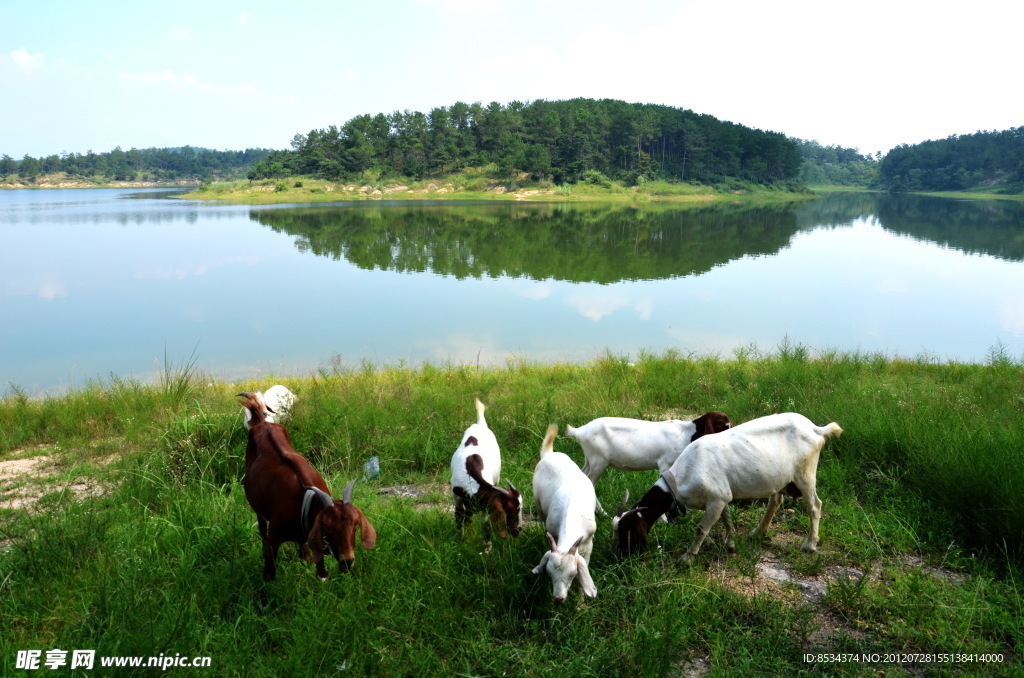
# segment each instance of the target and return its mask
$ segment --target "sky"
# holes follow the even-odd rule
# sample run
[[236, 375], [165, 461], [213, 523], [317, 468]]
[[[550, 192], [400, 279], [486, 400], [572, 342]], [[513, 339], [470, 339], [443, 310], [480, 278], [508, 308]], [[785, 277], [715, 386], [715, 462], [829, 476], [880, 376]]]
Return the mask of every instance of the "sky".
[[365, 114], [429, 110], [457, 103], [606, 98], [679, 107], [747, 126], [874, 154], [901, 144], [1024, 125], [1024, 3], [1019, 0], [774, 0], [627, 0], [501, 0], [249, 1], [103, 2], [0, 0], [0, 155], [41, 157], [57, 153], [189, 145], [224, 150], [289, 147], [293, 137]]

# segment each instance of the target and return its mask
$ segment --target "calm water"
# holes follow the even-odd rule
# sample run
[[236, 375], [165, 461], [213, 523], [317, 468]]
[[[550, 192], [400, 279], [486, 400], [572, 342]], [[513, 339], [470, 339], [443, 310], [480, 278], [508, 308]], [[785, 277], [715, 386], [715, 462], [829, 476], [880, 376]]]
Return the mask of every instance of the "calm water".
[[169, 362], [181, 365], [194, 355], [198, 368], [220, 378], [286, 376], [341, 365], [441, 362], [499, 365], [511, 360], [584, 361], [606, 353], [635, 356], [642, 351], [730, 355], [741, 346], [773, 351], [783, 339], [809, 347], [981, 362], [999, 344], [1014, 358], [1024, 355], [1024, 204], [969, 202], [899, 196], [835, 194], [798, 207], [677, 209], [516, 204], [374, 203], [260, 208], [203, 204], [170, 198], [165, 191], [93, 190], [0, 191], [0, 394], [14, 384], [34, 395], [112, 376], [149, 381]]

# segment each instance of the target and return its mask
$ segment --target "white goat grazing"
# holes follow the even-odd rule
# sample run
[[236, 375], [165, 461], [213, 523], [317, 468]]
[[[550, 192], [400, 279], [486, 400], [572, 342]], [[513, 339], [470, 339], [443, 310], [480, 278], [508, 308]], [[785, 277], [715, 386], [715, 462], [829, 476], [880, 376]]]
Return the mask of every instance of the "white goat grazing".
[[584, 594], [595, 598], [597, 593], [588, 565], [593, 546], [593, 539], [596, 529], [596, 497], [593, 484], [567, 455], [553, 451], [553, 443], [558, 431], [557, 425], [551, 424], [548, 429], [540, 451], [541, 458], [534, 471], [533, 490], [536, 504], [546, 529], [551, 550], [545, 553], [540, 563], [532, 572], [539, 575], [545, 569], [553, 582], [553, 597], [557, 604], [564, 603], [572, 581], [578, 577]]
[[[257, 403], [261, 404], [266, 414], [265, 421], [272, 423], [286, 424], [290, 418], [291, 411], [297, 398], [289, 389], [282, 385], [274, 385], [265, 392], [256, 391], [251, 394]], [[243, 408], [244, 418], [244, 424], [247, 431], [251, 428], [252, 415], [248, 409]]]
[[477, 511], [489, 511], [490, 523], [484, 520], [484, 547], [487, 552], [491, 547], [490, 535], [492, 522], [501, 538], [505, 539], [509, 531], [515, 538], [521, 530], [522, 499], [518, 490], [507, 480], [508, 490], [498, 486], [501, 469], [500, 449], [494, 433], [490, 430], [484, 417], [485, 407], [478, 398], [474, 402], [478, 415], [478, 421], [466, 429], [461, 442], [451, 460], [451, 483], [455, 504], [456, 526], [461, 536], [465, 522]]
[[709, 412], [692, 421], [674, 420], [660, 421], [650, 421], [618, 417], [603, 417], [595, 419], [578, 428], [566, 426], [566, 435], [576, 439], [582, 446], [586, 460], [582, 471], [595, 485], [607, 467], [630, 471], [657, 469], [662, 472], [667, 470], [686, 446], [705, 435], [727, 430], [732, 424], [728, 416], [720, 412]]
[[767, 511], [752, 535], [759, 538], [765, 534], [786, 493], [794, 493], [793, 485], [805, 499], [810, 520], [810, 531], [802, 547], [805, 552], [816, 551], [819, 540], [818, 534], [822, 503], [816, 492], [816, 472], [819, 455], [828, 437], [841, 435], [842, 429], [834, 422], [820, 428], [797, 412], [772, 415], [749, 421], [721, 433], [696, 440], [682, 452], [672, 466], [641, 500], [635, 508], [617, 517], [614, 526], [621, 550], [627, 552], [645, 547], [647, 531], [659, 513], [664, 512], [673, 502], [680, 507], [705, 510], [705, 514], [698, 527], [695, 541], [680, 560], [684, 561], [697, 554], [703, 541], [719, 517], [724, 517], [727, 549], [733, 549], [733, 528], [727, 504], [736, 499], [769, 498]]

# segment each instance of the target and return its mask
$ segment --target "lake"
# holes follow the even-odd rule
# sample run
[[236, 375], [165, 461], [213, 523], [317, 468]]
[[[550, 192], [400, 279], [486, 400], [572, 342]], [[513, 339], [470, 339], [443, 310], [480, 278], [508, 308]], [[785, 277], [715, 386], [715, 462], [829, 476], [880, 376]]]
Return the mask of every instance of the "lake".
[[266, 378], [361, 366], [449, 362], [490, 366], [520, 362], [586, 361], [609, 353], [632, 358], [643, 352], [730, 356], [740, 348], [774, 351], [783, 342], [817, 351], [831, 350], [984, 363], [994, 348], [1017, 360], [1024, 356], [1024, 204], [876, 194], [832, 194], [798, 205], [685, 207], [517, 203], [361, 202], [314, 206], [234, 206], [182, 200], [161, 189], [0, 190], [0, 393], [9, 393], [12, 385], [32, 395], [55, 393], [98, 379], [155, 380], [165, 365], [194, 364], [217, 379]]

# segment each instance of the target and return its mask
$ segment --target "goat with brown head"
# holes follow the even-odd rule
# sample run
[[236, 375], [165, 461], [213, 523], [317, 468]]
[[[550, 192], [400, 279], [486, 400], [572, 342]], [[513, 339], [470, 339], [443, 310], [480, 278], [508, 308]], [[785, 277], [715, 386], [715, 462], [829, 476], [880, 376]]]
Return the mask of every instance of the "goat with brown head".
[[286, 429], [281, 425], [267, 421], [267, 408], [262, 398], [253, 393], [241, 393], [242, 405], [247, 412], [248, 432], [246, 455], [246, 472], [243, 482], [247, 500], [257, 516], [259, 531], [263, 542], [264, 578], [271, 581], [276, 575], [276, 557], [280, 545], [287, 541], [297, 542], [303, 559], [308, 559], [307, 541], [313, 553], [318, 577], [325, 579], [327, 575], [323, 560], [328, 548], [337, 558], [340, 571], [345, 572], [350, 569], [354, 560], [355, 529], [360, 529], [364, 548], [373, 548], [377, 535], [363, 513], [351, 503], [352, 482], [346, 487], [341, 500], [333, 499], [323, 478], [292, 446]]
[[376, 541], [376, 532], [361, 510], [351, 502], [351, 494], [355, 479], [346, 486], [341, 500], [334, 499], [331, 504], [319, 512], [313, 522], [308, 538], [308, 542], [321, 579], [327, 578], [323, 566], [324, 555], [328, 548], [336, 557], [340, 573], [349, 572], [355, 560], [355, 529], [359, 529], [363, 548], [372, 550]]
[[462, 439], [451, 460], [451, 486], [454, 497], [456, 526], [460, 539], [465, 526], [473, 514], [479, 512], [488, 514], [489, 520], [483, 522], [483, 544], [485, 552], [491, 549], [490, 535], [493, 528], [503, 540], [509, 536], [517, 537], [521, 530], [522, 502], [521, 493], [506, 479], [507, 489], [499, 485], [501, 469], [501, 453], [496, 437], [487, 425], [484, 404], [476, 398], [477, 421], [465, 430]]

